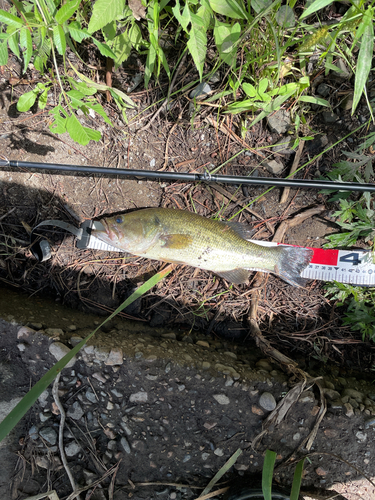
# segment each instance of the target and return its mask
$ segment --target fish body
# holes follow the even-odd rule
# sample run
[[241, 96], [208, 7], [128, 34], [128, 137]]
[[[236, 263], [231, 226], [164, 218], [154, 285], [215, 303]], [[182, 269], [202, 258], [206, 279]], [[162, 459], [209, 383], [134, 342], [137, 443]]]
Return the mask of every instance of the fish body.
[[115, 247], [134, 255], [166, 262], [185, 264], [202, 269], [211, 271], [231, 282], [238, 284], [246, 282], [252, 270], [274, 273], [292, 285], [300, 286], [304, 283], [299, 274], [309, 263], [313, 254], [312, 250], [285, 246], [265, 247], [246, 240], [250, 237], [249, 226], [239, 223], [225, 222], [209, 219], [188, 211], [160, 208], [149, 208], [100, 220], [106, 231], [94, 230], [93, 235]]

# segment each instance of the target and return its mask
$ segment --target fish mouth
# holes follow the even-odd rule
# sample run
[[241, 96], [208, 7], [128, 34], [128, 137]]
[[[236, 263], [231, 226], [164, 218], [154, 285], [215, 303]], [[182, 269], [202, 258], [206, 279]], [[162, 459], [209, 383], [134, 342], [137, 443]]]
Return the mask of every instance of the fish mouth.
[[119, 240], [120, 236], [117, 230], [117, 228], [111, 229], [108, 224], [105, 220], [100, 221], [100, 223], [103, 227], [103, 231], [102, 229], [92, 229], [91, 234], [101, 240], [109, 244], [114, 245]]

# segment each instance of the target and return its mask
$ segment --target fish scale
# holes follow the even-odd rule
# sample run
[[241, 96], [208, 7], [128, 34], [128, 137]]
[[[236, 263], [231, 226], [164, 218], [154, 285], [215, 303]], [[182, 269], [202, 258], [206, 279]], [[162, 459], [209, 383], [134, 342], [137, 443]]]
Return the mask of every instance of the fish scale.
[[238, 223], [215, 221], [187, 211], [161, 208], [150, 208], [119, 215], [101, 220], [106, 231], [94, 230], [93, 234], [103, 241], [131, 254], [167, 262], [176, 262], [211, 271], [231, 282], [238, 284], [247, 282], [251, 269], [274, 273], [292, 285], [300, 287], [303, 283], [299, 275], [309, 263], [312, 256], [312, 250], [286, 246], [266, 247], [247, 241], [250, 236], [249, 226]]

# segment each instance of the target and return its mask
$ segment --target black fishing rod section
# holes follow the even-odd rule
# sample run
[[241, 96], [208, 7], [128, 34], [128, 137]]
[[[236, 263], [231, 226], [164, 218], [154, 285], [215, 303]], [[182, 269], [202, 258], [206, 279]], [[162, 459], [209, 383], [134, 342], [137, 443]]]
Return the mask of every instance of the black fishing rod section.
[[323, 189], [358, 192], [375, 192], [375, 184], [369, 183], [339, 182], [319, 180], [311, 180], [283, 179], [259, 177], [232, 176], [211, 174], [207, 172], [199, 174], [172, 172], [164, 172], [143, 170], [111, 168], [101, 167], [58, 164], [32, 162], [16, 161], [9, 160], [4, 157], [0, 159], [0, 167], [25, 168], [25, 169], [64, 172], [75, 174], [80, 173], [95, 175], [114, 176], [134, 178], [143, 178], [152, 180], [167, 181], [200, 182], [211, 183], [238, 184], [274, 187], [284, 187], [308, 189]]

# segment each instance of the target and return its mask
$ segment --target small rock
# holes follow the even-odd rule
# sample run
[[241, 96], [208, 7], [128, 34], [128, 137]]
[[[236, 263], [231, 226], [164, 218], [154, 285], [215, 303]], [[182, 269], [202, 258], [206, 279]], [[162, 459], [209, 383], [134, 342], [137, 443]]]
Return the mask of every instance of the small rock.
[[315, 397], [313, 392], [311, 391], [303, 391], [300, 396], [298, 400], [299, 402], [304, 403], [314, 403], [315, 401]]
[[71, 337], [69, 343], [70, 341], [70, 343], [73, 347], [77, 345], [83, 340], [82, 337], [81, 337], [77, 335]]
[[55, 430], [50, 427], [45, 427], [47, 428], [44, 428], [39, 431], [39, 435], [48, 443], [52, 445], [55, 445], [57, 440], [57, 434]]
[[105, 365], [112, 366], [118, 365], [122, 365], [123, 363], [123, 354], [122, 349], [112, 349], [109, 354], [108, 358], [104, 361]]
[[108, 450], [113, 451], [113, 452], [117, 450], [117, 442], [114, 440], [110, 440], [107, 445]]
[[47, 328], [45, 331], [46, 334], [51, 337], [55, 338], [59, 338], [64, 335], [64, 331], [62, 329], [58, 328]]
[[325, 124], [330, 124], [334, 123], [338, 120], [338, 116], [334, 113], [331, 111], [324, 111], [322, 114], [323, 120]]
[[131, 454], [131, 449], [129, 444], [126, 438], [124, 437], [122, 437], [120, 441], [121, 444], [124, 450], [127, 454]]
[[210, 454], [206, 452], [204, 454], [203, 452], [201, 456], [203, 461], [206, 461], [210, 456]]
[[41, 422], [42, 423], [46, 422], [50, 417], [51, 419], [51, 413], [46, 413], [40, 412], [39, 414], [39, 418]]
[[103, 362], [104, 362], [108, 359], [110, 351], [110, 349], [105, 347], [95, 347], [94, 350], [95, 357], [98, 361]]
[[133, 403], [143, 403], [147, 402], [148, 398], [148, 393], [143, 391], [139, 391], [139, 392], [131, 394], [129, 398], [129, 401]]
[[269, 172], [275, 175], [280, 174], [284, 168], [284, 166], [283, 164], [276, 161], [276, 160], [272, 160], [264, 164]]
[[252, 405], [251, 409], [252, 413], [257, 415], [262, 416], [264, 415], [264, 411], [255, 405]]
[[[52, 355], [54, 356], [57, 361], [61, 360], [64, 356], [70, 352], [70, 350], [66, 345], [61, 343], [62, 342], [54, 342], [49, 346], [49, 350]], [[66, 364], [65, 368], [69, 368], [73, 367], [77, 359], [75, 355], [68, 364]]]
[[358, 431], [355, 435], [359, 442], [363, 443], [364, 442], [367, 440], [367, 434], [360, 431]]
[[210, 347], [210, 344], [208, 342], [200, 340], [199, 339], [196, 343], [196, 345], [199, 345], [203, 347], [208, 348]]
[[207, 94], [211, 92], [211, 87], [205, 82], [201, 82], [196, 88], [191, 91], [189, 95], [190, 99], [198, 98], [199, 97]]
[[340, 394], [336, 391], [328, 388], [324, 388], [323, 390], [324, 394], [328, 399], [332, 401], [336, 400], [340, 398]]
[[160, 336], [163, 338], [172, 340], [176, 340], [176, 334], [172, 332], [168, 332], [170, 333], [165, 333]]
[[119, 398], [122, 398], [123, 396], [124, 395], [115, 389], [111, 389], [110, 393], [111, 392], [114, 395]]
[[47, 389], [43, 391], [38, 398], [39, 403], [42, 408], [44, 408], [47, 406], [47, 402], [49, 395], [49, 393]]
[[205, 361], [203, 361], [202, 364], [202, 369], [204, 370], [208, 370], [210, 368], [211, 364], [209, 362]]
[[219, 404], [224, 405], [228, 405], [230, 402], [230, 400], [226, 395], [222, 394], [215, 394], [217, 395], [213, 395], [214, 398]]
[[228, 375], [227, 374], [227, 379], [225, 383], [226, 388], [227, 387], [229, 386], [229, 387], [233, 385], [234, 383], [234, 381], [232, 377]]
[[259, 402], [260, 406], [266, 410], [269, 411], [273, 411], [276, 407], [276, 401], [274, 397], [271, 393], [267, 392], [264, 392], [260, 397]]
[[20, 328], [17, 333], [17, 339], [20, 340], [28, 340], [37, 332], [31, 328], [24, 326]]
[[28, 435], [29, 433], [30, 438], [34, 440], [38, 439], [39, 435], [38, 434], [38, 430], [36, 426], [34, 424], [29, 430]]
[[258, 368], [263, 369], [270, 372], [271, 370], [272, 372], [272, 366], [266, 359], [262, 359], [258, 361], [255, 366]]
[[351, 398], [355, 399], [358, 403], [362, 403], [362, 402], [364, 398], [365, 397], [363, 393], [354, 389], [348, 388], [346, 388], [343, 393], [344, 396], [348, 396]]
[[214, 420], [210, 420], [206, 421], [203, 425], [207, 430], [210, 430], [216, 426], [218, 422]]
[[345, 403], [344, 406], [346, 410], [345, 415], [350, 418], [354, 416], [354, 413], [352, 405], [349, 403]]
[[327, 473], [328, 472], [323, 469], [324, 468], [318, 467], [319, 468], [315, 469], [316, 474], [320, 476], [326, 476]]
[[267, 116], [267, 123], [269, 128], [273, 133], [282, 134], [286, 133], [290, 127], [291, 120], [290, 119], [290, 113], [283, 109], [278, 110], [278, 111]]
[[276, 153], [287, 155], [291, 155], [294, 151], [292, 147], [296, 139], [292, 136], [287, 136], [282, 138], [276, 143], [272, 146], [272, 151]]
[[237, 359], [237, 355], [234, 353], [230, 351], [225, 351], [224, 353], [225, 355], [230, 357], [234, 359]]
[[224, 455], [224, 452], [222, 448], [216, 448], [214, 451], [214, 453], [215, 455], [220, 457]]
[[338, 431], [334, 429], [325, 429], [324, 431], [324, 435], [328, 438], [336, 438], [338, 435]]
[[294, 441], [299, 441], [301, 438], [301, 434], [298, 432], [294, 434], [292, 438], [293, 438]]
[[70, 406], [67, 412], [67, 416], [77, 421], [81, 419], [84, 413], [84, 412], [82, 408], [78, 402], [76, 401]]
[[66, 327], [67, 331], [68, 331], [72, 332], [77, 330], [77, 329], [76, 325], [72, 324], [68, 326], [67, 325], [67, 329]]
[[99, 381], [99, 382], [104, 383], [106, 382], [106, 380], [104, 376], [99, 372], [96, 372], [92, 374], [92, 377]]
[[64, 450], [67, 457], [72, 457], [76, 455], [80, 452], [81, 448], [75, 441], [72, 441], [65, 446]]
[[91, 389], [88, 389], [85, 394], [87, 400], [94, 404], [96, 404], [98, 401], [98, 399], [95, 394]]
[[317, 88], [316, 90], [319, 95], [323, 97], [328, 97], [330, 93], [331, 89], [330, 86], [324, 83], [321, 83]]

